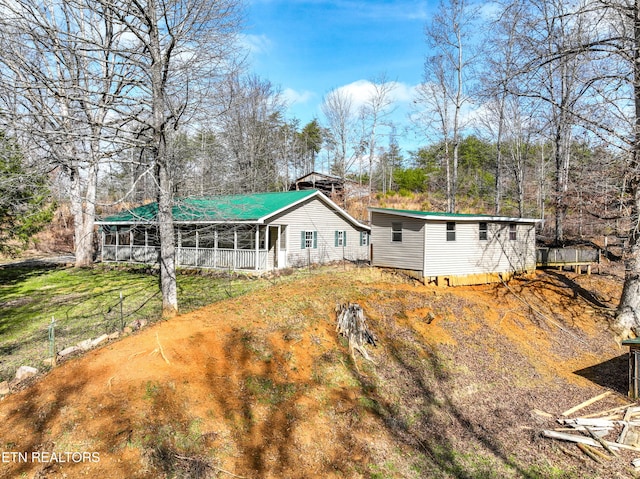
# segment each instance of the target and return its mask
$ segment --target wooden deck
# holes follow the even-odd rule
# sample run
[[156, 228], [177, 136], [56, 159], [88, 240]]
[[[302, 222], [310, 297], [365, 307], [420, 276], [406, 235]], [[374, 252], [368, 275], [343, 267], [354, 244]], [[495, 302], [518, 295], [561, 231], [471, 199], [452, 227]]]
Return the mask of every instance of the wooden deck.
[[578, 248], [537, 248], [536, 253], [536, 261], [537, 267], [555, 267], [559, 268], [568, 267], [572, 267], [576, 273], [581, 273], [583, 267], [587, 269], [587, 274], [591, 273], [592, 264], [600, 264], [601, 253], [599, 249], [592, 248], [588, 249]]

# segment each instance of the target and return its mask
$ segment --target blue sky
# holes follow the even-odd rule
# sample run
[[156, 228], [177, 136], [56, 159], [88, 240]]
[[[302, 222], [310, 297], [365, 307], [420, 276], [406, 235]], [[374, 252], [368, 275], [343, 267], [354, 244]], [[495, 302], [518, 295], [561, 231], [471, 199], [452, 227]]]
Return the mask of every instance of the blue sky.
[[421, 81], [426, 50], [424, 27], [438, 3], [402, 0], [372, 1], [340, 0], [249, 0], [247, 11], [246, 41], [251, 45], [250, 69], [261, 77], [269, 80], [283, 91], [289, 103], [288, 115], [299, 119], [302, 126], [316, 117], [322, 121], [320, 105], [325, 94], [336, 88], [347, 88], [357, 103], [358, 99], [366, 97], [367, 81], [386, 75], [387, 80], [398, 82], [395, 96], [399, 107], [394, 116], [397, 121], [405, 121], [412, 88]]

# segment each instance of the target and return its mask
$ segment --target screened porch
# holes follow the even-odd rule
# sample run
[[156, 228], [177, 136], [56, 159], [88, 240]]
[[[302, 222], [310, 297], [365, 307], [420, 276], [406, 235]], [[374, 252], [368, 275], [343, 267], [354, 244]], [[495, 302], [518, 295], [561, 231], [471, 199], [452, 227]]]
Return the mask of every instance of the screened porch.
[[[206, 268], [215, 268], [237, 270], [266, 270], [274, 264], [269, 259], [269, 251], [277, 253], [279, 245], [276, 240], [269, 245], [269, 227], [249, 224], [235, 224], [191, 225], [176, 225], [176, 261], [178, 266]], [[152, 225], [108, 225], [102, 227], [101, 256], [103, 262], [128, 262], [154, 264], [158, 262], [160, 247], [157, 227]]]

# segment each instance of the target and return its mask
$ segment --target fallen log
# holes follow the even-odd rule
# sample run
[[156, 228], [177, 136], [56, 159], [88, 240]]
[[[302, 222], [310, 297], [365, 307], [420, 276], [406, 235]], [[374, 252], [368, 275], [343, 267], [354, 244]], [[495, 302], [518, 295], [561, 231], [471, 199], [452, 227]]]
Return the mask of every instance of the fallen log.
[[553, 418], [553, 415], [542, 410], [536, 408], [531, 411], [531, 412], [541, 417], [549, 418]]
[[[587, 432], [587, 426], [574, 426], [572, 427], [566, 427], [554, 428], [554, 431], [567, 432], [574, 432], [576, 431]], [[598, 433], [602, 436], [608, 435], [612, 430], [612, 428], [607, 428], [589, 427], [594, 433]]]

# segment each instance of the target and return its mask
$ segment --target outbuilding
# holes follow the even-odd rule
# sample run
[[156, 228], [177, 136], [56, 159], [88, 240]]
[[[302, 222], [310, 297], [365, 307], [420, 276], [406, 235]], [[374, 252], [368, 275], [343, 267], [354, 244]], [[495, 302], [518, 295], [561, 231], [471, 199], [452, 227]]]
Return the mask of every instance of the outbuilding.
[[536, 250], [535, 229], [540, 220], [536, 219], [467, 214], [458, 214], [377, 208], [369, 207], [371, 227], [371, 265], [401, 270], [424, 281], [451, 285], [487, 283], [507, 278], [514, 274], [536, 271]]
[[[178, 266], [263, 271], [341, 260], [368, 261], [370, 227], [359, 222], [317, 190], [294, 191], [220, 196], [208, 198], [186, 198], [177, 200], [172, 210], [176, 236], [176, 260]], [[157, 203], [151, 203], [96, 221], [101, 228], [101, 245], [100, 252], [102, 261], [153, 263], [158, 262], [159, 244], [157, 221]]]

